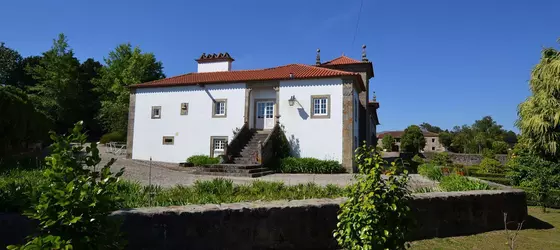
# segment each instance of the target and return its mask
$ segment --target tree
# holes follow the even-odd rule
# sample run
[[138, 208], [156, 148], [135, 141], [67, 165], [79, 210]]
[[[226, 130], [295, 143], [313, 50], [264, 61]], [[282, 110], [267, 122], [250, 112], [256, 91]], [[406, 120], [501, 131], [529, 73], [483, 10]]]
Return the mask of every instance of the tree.
[[401, 151], [404, 152], [408, 152], [417, 153], [422, 149], [425, 147], [426, 141], [421, 130], [419, 126], [415, 125], [412, 125], [405, 129], [405, 130], [403, 135], [401, 139]]
[[18, 66], [22, 59], [21, 55], [16, 51], [5, 46], [6, 43], [0, 42], [0, 85], [9, 85], [12, 80], [15, 71], [17, 70]]
[[30, 56], [21, 60], [12, 76], [11, 80], [9, 84], [15, 86], [19, 88], [27, 91], [29, 87], [37, 86], [38, 81], [33, 78], [32, 71], [28, 70], [40, 65], [42, 57], [40, 56]]
[[542, 50], [540, 62], [533, 68], [531, 75], [530, 84], [531, 96], [518, 106], [518, 119], [515, 124], [520, 130], [522, 136], [530, 151], [542, 157], [550, 159], [557, 159], [560, 152], [560, 54], [559, 50], [552, 48], [546, 48]]
[[509, 144], [503, 141], [496, 141], [492, 142], [492, 151], [496, 154], [506, 154], [509, 147]]
[[83, 101], [81, 102], [82, 106], [81, 109], [84, 115], [82, 119], [86, 125], [89, 137], [98, 138], [103, 134], [102, 128], [97, 119], [95, 119], [96, 116], [101, 107], [100, 96], [98, 92], [94, 91], [95, 87], [93, 80], [99, 78], [99, 73], [103, 67], [101, 63], [91, 58], [89, 58], [81, 64], [79, 68], [80, 72], [80, 79], [81, 91], [80, 95]]
[[505, 132], [504, 137], [504, 141], [509, 144], [510, 147], [513, 147], [518, 141], [517, 134], [513, 131], [510, 130], [510, 131]]
[[453, 138], [453, 134], [447, 131], [442, 131], [444, 132], [439, 133], [439, 140], [442, 145], [448, 150], [450, 149], [452, 144]]
[[130, 92], [128, 86], [134, 84], [142, 83], [164, 78], [162, 62], [156, 60], [154, 54], [150, 53], [142, 53], [139, 47], [132, 48], [131, 44], [122, 44], [117, 46], [115, 50], [110, 52], [108, 58], [105, 59], [106, 67], [102, 68], [100, 72], [100, 78], [94, 81], [97, 90], [101, 95], [101, 108], [98, 115], [98, 119], [102, 122], [104, 129], [113, 132], [126, 132], [127, 126], [129, 99]]
[[60, 34], [56, 40], [54, 40], [52, 48], [48, 51], [44, 53], [39, 65], [28, 69], [38, 83], [36, 86], [30, 87], [31, 96], [38, 107], [48, 118], [54, 122], [57, 131], [62, 132], [64, 131], [83, 115], [81, 107], [84, 101], [79, 94], [83, 93], [80, 84], [80, 64], [73, 52], [69, 47], [67, 40], [64, 34]]
[[434, 133], [438, 133], [438, 134], [442, 132], [443, 131], [440, 127], [431, 125], [431, 124], [425, 122], [419, 125], [421, 129], [426, 131]]
[[388, 151], [392, 151], [393, 147], [395, 143], [395, 140], [392, 135], [388, 134], [384, 136], [382, 140], [382, 145], [383, 149], [387, 150]]
[[0, 110], [2, 110], [2, 119], [0, 119], [0, 144], [0, 156], [2, 156], [25, 150], [28, 143], [33, 143], [47, 139], [47, 133], [50, 127], [49, 123], [46, 118], [41, 113], [37, 112], [33, 104], [29, 99], [27, 94], [20, 89], [12, 86], [0, 86]]

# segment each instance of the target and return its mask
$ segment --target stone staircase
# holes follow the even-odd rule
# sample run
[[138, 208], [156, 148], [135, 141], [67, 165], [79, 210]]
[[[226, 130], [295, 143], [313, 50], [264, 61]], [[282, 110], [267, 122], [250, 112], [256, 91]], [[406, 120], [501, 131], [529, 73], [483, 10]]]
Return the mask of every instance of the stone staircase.
[[259, 177], [273, 173], [275, 172], [263, 167], [257, 160], [258, 148], [259, 141], [264, 142], [270, 133], [270, 131], [260, 131], [252, 130], [252, 135], [241, 151], [238, 153], [233, 155], [233, 163], [229, 164], [217, 164], [200, 167], [196, 173], [197, 174], [220, 176], [252, 177]]

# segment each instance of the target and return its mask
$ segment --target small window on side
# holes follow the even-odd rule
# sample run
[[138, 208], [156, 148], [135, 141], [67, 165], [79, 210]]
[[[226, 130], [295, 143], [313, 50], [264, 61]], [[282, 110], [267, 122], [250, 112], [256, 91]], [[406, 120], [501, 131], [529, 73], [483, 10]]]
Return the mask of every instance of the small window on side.
[[330, 95], [313, 95], [315, 96], [311, 96], [311, 118], [330, 118]]
[[165, 145], [174, 145], [174, 136], [163, 136], [162, 144]]
[[432, 151], [435, 151], [435, 147], [432, 147]]
[[227, 117], [227, 100], [225, 99], [215, 99], [213, 103], [212, 113], [212, 117], [217, 118], [223, 118]]
[[180, 115], [188, 115], [188, 103], [181, 103], [180, 110]]
[[436, 142], [435, 141], [435, 138], [432, 138], [432, 143]]
[[161, 106], [152, 106], [151, 115], [151, 119], [160, 119], [161, 117]]

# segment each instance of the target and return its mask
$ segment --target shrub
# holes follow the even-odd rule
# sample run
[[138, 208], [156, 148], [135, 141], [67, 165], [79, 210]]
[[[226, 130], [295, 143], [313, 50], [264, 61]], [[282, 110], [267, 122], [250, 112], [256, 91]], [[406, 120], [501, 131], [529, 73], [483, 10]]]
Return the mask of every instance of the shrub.
[[126, 134], [121, 132], [112, 132], [105, 134], [101, 137], [99, 142], [102, 144], [105, 144], [111, 142], [126, 142]]
[[38, 186], [44, 182], [41, 171], [31, 171], [14, 169], [3, 174], [3, 175], [0, 179], [0, 212], [22, 212], [31, 208], [31, 204], [35, 203], [38, 198]]
[[469, 178], [461, 176], [454, 174], [450, 174], [452, 175], [445, 176], [440, 180], [439, 187], [448, 192], [457, 191], [482, 190], [487, 190], [491, 189], [489, 185], [485, 183], [469, 179]]
[[425, 162], [423, 158], [418, 155], [416, 155], [412, 158], [412, 162], [416, 163], [418, 165], [424, 164]]
[[361, 174], [355, 176], [356, 182], [349, 186], [348, 200], [341, 204], [338, 214], [338, 223], [333, 235], [342, 249], [405, 249], [407, 235], [412, 224], [408, 204], [410, 197], [410, 192], [407, 188], [407, 183], [409, 179], [407, 172], [400, 176], [396, 176], [393, 171], [388, 173], [388, 178], [382, 178], [382, 166], [384, 162], [380, 155], [373, 148], [363, 145], [356, 150], [356, 158], [360, 159], [358, 167]]
[[278, 167], [278, 171], [285, 173], [341, 173], [345, 172], [345, 170], [338, 161], [330, 160], [321, 160], [313, 158], [304, 158], [286, 157], [288, 158], [281, 159]]
[[434, 154], [434, 155], [430, 162], [435, 165], [440, 166], [450, 166], [452, 163], [452, 161], [448, 153], [446, 152], [441, 152], [443, 153], [438, 153]]
[[418, 167], [418, 172], [419, 174], [432, 180], [439, 181], [443, 177], [443, 173], [440, 167], [432, 164], [426, 163], [427, 164], [423, 164]]
[[187, 160], [187, 163], [191, 163], [195, 166], [199, 166], [211, 164], [218, 164], [220, 161], [220, 157], [215, 157], [213, 158], [209, 156], [205, 155], [192, 155], [194, 156], [190, 156]]
[[68, 136], [58, 136], [51, 131], [52, 146], [51, 144], [52, 153], [47, 159], [47, 167], [43, 172], [44, 182], [39, 185], [40, 196], [38, 201], [34, 202], [32, 211], [26, 214], [31, 218], [39, 221], [39, 233], [36, 237], [30, 236], [28, 243], [22, 247], [12, 246], [11, 249], [31, 249], [38, 244], [57, 245], [79, 249], [112, 249], [120, 247], [121, 238], [118, 232], [118, 225], [108, 217], [109, 213], [117, 209], [121, 199], [118, 195], [117, 188], [119, 178], [123, 173], [123, 169], [114, 175], [110, 171], [110, 166], [114, 163], [114, 159], [110, 160], [98, 173], [85, 167], [94, 167], [100, 163], [99, 151], [94, 143], [84, 149], [87, 137], [82, 132], [82, 123], [78, 122]]
[[480, 164], [480, 172], [487, 173], [503, 173], [504, 171], [504, 169], [499, 161], [495, 159], [491, 158], [483, 158], [483, 159]]
[[504, 177], [476, 177], [482, 180], [484, 180], [500, 184], [504, 185], [511, 186], [511, 183], [509, 179]]

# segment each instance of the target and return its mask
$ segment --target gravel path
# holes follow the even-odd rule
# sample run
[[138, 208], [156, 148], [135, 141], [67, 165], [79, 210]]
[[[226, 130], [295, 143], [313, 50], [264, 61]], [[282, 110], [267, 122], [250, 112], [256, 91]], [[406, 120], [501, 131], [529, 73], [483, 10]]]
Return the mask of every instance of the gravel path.
[[[353, 181], [353, 174], [273, 174], [257, 178], [239, 177], [230, 177], [226, 176], [222, 177], [191, 174], [194, 169], [181, 167], [177, 164], [173, 164], [157, 162], [152, 162], [151, 184], [166, 187], [171, 187], [177, 185], [192, 185], [197, 180], [211, 180], [217, 178], [224, 178], [232, 180], [235, 184], [246, 184], [256, 180], [283, 182], [288, 185], [307, 184], [305, 183], [313, 182], [319, 185], [324, 186], [331, 184], [341, 186], [345, 186]], [[123, 178], [141, 183], [143, 185], [148, 185], [150, 182], [149, 162], [126, 159], [123, 155], [118, 156], [106, 153], [104, 147], [99, 146], [103, 165], [112, 158], [118, 159], [111, 167], [112, 171], [117, 171], [124, 167], [125, 171]], [[431, 187], [435, 186], [435, 182], [418, 175], [411, 175], [411, 179], [410, 184], [413, 189], [420, 187]]]

